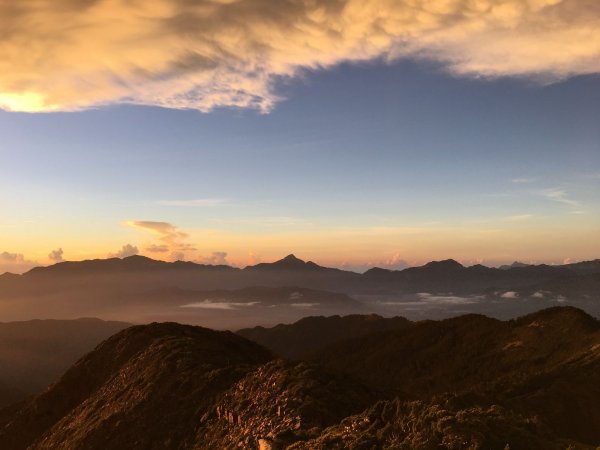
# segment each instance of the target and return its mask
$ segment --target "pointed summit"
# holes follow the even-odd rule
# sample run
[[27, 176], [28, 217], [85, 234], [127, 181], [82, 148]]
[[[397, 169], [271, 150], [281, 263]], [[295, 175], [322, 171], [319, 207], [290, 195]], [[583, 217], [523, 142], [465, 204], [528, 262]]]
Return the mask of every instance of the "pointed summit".
[[298, 258], [293, 254], [290, 254], [277, 262], [300, 262], [304, 263], [304, 261]]
[[292, 271], [301, 270], [334, 270], [332, 269], [327, 269], [318, 265], [311, 261], [307, 262], [298, 258], [293, 254], [290, 254], [285, 257], [272, 263], [262, 263], [252, 266], [246, 268], [250, 270], [256, 269], [263, 270], [294, 270]]
[[460, 269], [465, 267], [454, 259], [448, 259], [441, 261], [433, 261], [428, 263], [423, 266], [425, 268], [434, 269], [447, 270]]

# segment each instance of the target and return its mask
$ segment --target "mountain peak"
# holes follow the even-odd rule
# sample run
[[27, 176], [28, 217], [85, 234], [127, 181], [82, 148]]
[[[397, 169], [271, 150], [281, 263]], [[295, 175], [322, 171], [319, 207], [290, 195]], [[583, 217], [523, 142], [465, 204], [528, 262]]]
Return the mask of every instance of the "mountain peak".
[[304, 263], [304, 261], [298, 258], [293, 254], [290, 254], [278, 261], [276, 262], [299, 262]]
[[261, 263], [254, 266], [249, 266], [246, 268], [251, 270], [256, 269], [263, 269], [270, 270], [274, 269], [281, 270], [320, 270], [325, 268], [318, 265], [311, 261], [307, 262], [298, 258], [294, 254], [290, 254], [285, 257], [272, 263]]
[[454, 259], [445, 259], [447, 260], [437, 261], [432, 261], [424, 265], [423, 267], [427, 268], [444, 269], [459, 269], [465, 267]]

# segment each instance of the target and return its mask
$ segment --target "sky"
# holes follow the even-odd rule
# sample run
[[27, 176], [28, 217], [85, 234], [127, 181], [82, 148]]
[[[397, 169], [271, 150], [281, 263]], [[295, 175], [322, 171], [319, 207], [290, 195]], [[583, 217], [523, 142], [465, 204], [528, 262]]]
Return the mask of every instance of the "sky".
[[289, 253], [326, 265], [361, 271], [373, 266], [399, 268], [451, 257], [467, 264], [497, 265], [514, 261], [556, 263], [593, 259], [600, 256], [600, 3], [586, 0], [281, 1], [253, 0], [194, 1], [190, 0], [41, 0], [29, 3], [0, 0], [0, 271], [23, 272], [34, 266], [64, 261], [142, 254], [157, 259], [244, 265], [279, 259]]

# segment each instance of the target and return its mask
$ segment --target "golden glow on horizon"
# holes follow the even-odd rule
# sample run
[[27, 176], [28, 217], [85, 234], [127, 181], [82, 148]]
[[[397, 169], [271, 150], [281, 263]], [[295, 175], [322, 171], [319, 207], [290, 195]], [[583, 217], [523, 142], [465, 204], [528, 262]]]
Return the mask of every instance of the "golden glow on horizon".
[[[385, 227], [357, 228], [352, 227], [297, 231], [277, 231], [270, 233], [248, 233], [206, 229], [179, 231], [177, 227], [163, 222], [139, 222], [144, 226], [118, 227], [104, 235], [88, 230], [89, 235], [71, 234], [74, 238], [58, 234], [52, 239], [32, 239], [26, 230], [13, 236], [11, 248], [0, 248], [0, 252], [7, 251], [21, 254], [13, 262], [0, 258], [0, 272], [9, 271], [22, 272], [32, 266], [52, 263], [47, 256], [52, 249], [62, 247], [65, 260], [104, 258], [117, 251], [125, 244], [136, 246], [141, 254], [157, 259], [172, 260], [183, 255], [183, 259], [207, 263], [226, 263], [238, 266], [274, 261], [292, 253], [305, 260], [312, 260], [322, 265], [360, 269], [375, 266], [393, 267], [403, 261], [411, 265], [418, 265], [434, 260], [452, 258], [467, 264], [483, 263], [492, 265], [520, 260], [527, 262], [561, 263], [568, 258], [574, 261], [598, 258], [597, 250], [600, 246], [600, 235], [597, 231], [597, 221], [555, 220], [549, 225], [548, 219], [536, 220], [522, 218], [517, 221], [500, 221], [484, 224], [466, 224], [459, 226]], [[165, 251], [148, 251], [162, 247]]]
[[382, 0], [306, 0], [295, 2], [268, 2], [257, 0], [186, 2], [175, 0], [155, 0], [140, 2], [121, 0], [100, 0], [92, 2], [45, 0], [19, 3], [19, 7], [13, 7], [14, 0], [0, 0], [0, 27], [3, 31], [0, 52], [0, 108], [18, 111], [76, 110], [118, 102], [207, 110], [220, 106], [252, 107], [268, 112], [280, 98], [273, 90], [273, 79], [297, 75], [303, 69], [327, 68], [345, 61], [364, 61], [381, 57], [389, 59], [408, 57], [435, 59], [455, 73], [475, 77], [530, 76], [544, 81], [561, 79], [574, 75], [600, 72], [600, 2], [593, 0], [419, 0], [412, 1]]

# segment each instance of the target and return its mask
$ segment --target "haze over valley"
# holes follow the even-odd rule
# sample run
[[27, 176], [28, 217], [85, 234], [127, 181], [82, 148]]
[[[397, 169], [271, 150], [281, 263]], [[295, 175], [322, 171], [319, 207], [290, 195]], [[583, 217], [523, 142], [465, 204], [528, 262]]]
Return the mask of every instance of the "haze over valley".
[[0, 276], [0, 313], [5, 320], [93, 317], [139, 323], [158, 321], [174, 321], [223, 329], [234, 329], [251, 326], [289, 323], [309, 315], [337, 315], [374, 313], [389, 316], [401, 315], [411, 319], [443, 318], [473, 312], [500, 318], [511, 318], [548, 307], [566, 305], [579, 307], [596, 316], [600, 314], [600, 306], [597, 300], [600, 289], [600, 260], [554, 266], [517, 264], [513, 267], [491, 268], [480, 265], [466, 267], [453, 260], [431, 262], [423, 266], [397, 270], [374, 268], [362, 274], [325, 267], [289, 255], [273, 263], [264, 263], [240, 269], [225, 265], [207, 265], [181, 261], [170, 263], [137, 256], [77, 262], [63, 262], [47, 267], [39, 267], [19, 276], [8, 274]]

